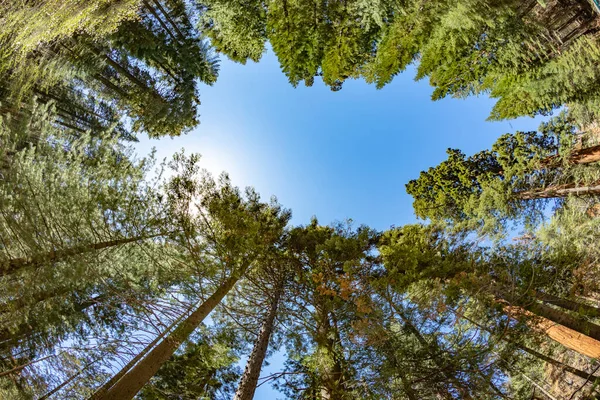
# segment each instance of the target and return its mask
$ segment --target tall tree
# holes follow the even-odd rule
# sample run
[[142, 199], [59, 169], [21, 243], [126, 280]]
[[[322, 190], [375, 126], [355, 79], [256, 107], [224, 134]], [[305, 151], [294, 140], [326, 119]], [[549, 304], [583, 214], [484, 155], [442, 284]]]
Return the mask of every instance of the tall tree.
[[[2, 58], [0, 73], [7, 88], [10, 102], [18, 104], [36, 92], [44, 93], [57, 86], [76, 87], [99, 97], [131, 118], [133, 131], [145, 132], [152, 136], [170, 135], [175, 136], [188, 131], [197, 125], [197, 107], [199, 103], [197, 90], [198, 80], [211, 85], [216, 80], [217, 62], [191, 22], [196, 18], [191, 7], [180, 1], [158, 2], [135, 2], [133, 7], [137, 14], [134, 19], [126, 14], [117, 19], [109, 29], [101, 29], [92, 23], [89, 31], [66, 27], [64, 33], [57, 33], [51, 40], [38, 42], [37, 48], [23, 53], [16, 50]], [[71, 19], [88, 18], [87, 9], [79, 9], [73, 1], [53, 12], [61, 15], [56, 19], [65, 24]], [[37, 12], [38, 8], [16, 7], [7, 10], [9, 20], [20, 20], [13, 25], [17, 28]], [[9, 25], [2, 39], [9, 49], [14, 49], [17, 33], [12, 32]], [[54, 1], [41, 1], [39, 6], [44, 9]], [[124, 4], [116, 5], [109, 1], [105, 5], [109, 10], [112, 5], [116, 7], [115, 11]]]
[[[233, 187], [225, 175], [218, 183], [207, 176], [198, 181], [197, 157], [186, 157], [179, 155], [173, 160], [173, 167], [182, 172], [168, 184], [168, 195], [175, 211], [174, 217], [185, 227], [182, 238], [189, 251], [190, 262], [195, 263], [200, 267], [203, 274], [212, 273], [214, 292], [208, 297], [201, 299], [195, 309], [191, 312], [159, 343], [149, 351], [136, 365], [131, 367], [113, 386], [100, 388], [100, 399], [133, 398], [137, 393], [188, 338], [254, 264], [256, 260], [276, 242], [289, 218], [289, 213], [275, 203], [270, 204], [262, 203], [258, 195], [252, 190], [248, 190], [244, 199], [238, 189]], [[206, 266], [210, 266], [210, 271], [206, 271]]]
[[185, 400], [224, 398], [233, 394], [235, 382], [239, 375], [239, 368], [234, 364], [237, 360], [236, 352], [237, 348], [236, 338], [229, 326], [212, 329], [204, 329], [202, 333], [182, 346], [182, 351], [178, 351], [172, 358], [159, 369], [157, 373], [139, 394], [138, 398], [145, 400], [157, 400], [162, 399], [166, 396], [172, 396]]
[[234, 400], [253, 400], [263, 364], [266, 358], [270, 342], [274, 332], [276, 319], [279, 309], [280, 303], [284, 301], [285, 291], [290, 276], [287, 266], [288, 261], [281, 257], [274, 256], [274, 259], [268, 261], [268, 264], [264, 265], [260, 272], [267, 274], [268, 278], [272, 283], [265, 294], [267, 303], [265, 312], [260, 314], [262, 314], [263, 320], [259, 330], [250, 355], [234, 396]]
[[353, 299], [349, 297], [352, 291], [351, 276], [355, 272], [363, 270], [376, 241], [377, 233], [365, 227], [354, 230], [341, 224], [333, 227], [320, 226], [314, 218], [310, 225], [296, 228], [290, 232], [289, 250], [294, 260], [297, 279], [290, 295], [291, 301], [285, 312], [288, 316], [285, 323], [293, 327], [288, 334], [287, 347], [289, 358], [283, 381], [278, 384], [289, 396], [297, 398], [341, 399], [354, 397], [356, 384], [354, 366], [347, 350], [351, 345], [350, 336], [352, 318], [358, 313], [364, 313], [370, 309], [367, 298]]
[[460, 296], [463, 291], [489, 308], [499, 308], [505, 316], [523, 321], [534, 330], [542, 333], [566, 347], [588, 356], [597, 357], [600, 346], [599, 326], [582, 317], [561, 311], [537, 301], [533, 291], [569, 282], [558, 278], [573, 268], [571, 260], [545, 258], [539, 247], [505, 246], [490, 250], [459, 243], [458, 247], [431, 228], [415, 226], [407, 226], [398, 230], [386, 233], [380, 248], [389, 278], [396, 282], [396, 290], [419, 281], [437, 280], [442, 286], [437, 289], [446, 291], [449, 301]]
[[523, 222], [531, 226], [540, 221], [549, 199], [555, 199], [560, 204], [563, 198], [570, 196], [592, 196], [598, 193], [597, 183], [594, 178], [594, 156], [585, 157], [585, 153], [595, 154], [595, 147], [588, 150], [576, 149], [577, 138], [574, 125], [562, 114], [546, 123], [542, 123], [537, 132], [521, 132], [503, 135], [490, 149], [468, 157], [459, 150], [448, 149], [448, 158], [437, 166], [421, 173], [419, 178], [411, 181], [406, 185], [407, 192], [414, 197], [413, 205], [418, 218], [429, 218], [434, 221], [445, 221], [457, 226], [480, 229], [483, 233], [496, 232], [509, 220]]

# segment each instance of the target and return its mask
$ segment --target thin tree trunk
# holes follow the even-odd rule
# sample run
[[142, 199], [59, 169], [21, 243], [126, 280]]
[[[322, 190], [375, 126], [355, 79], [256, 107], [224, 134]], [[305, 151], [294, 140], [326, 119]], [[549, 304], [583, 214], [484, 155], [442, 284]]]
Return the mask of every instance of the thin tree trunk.
[[1, 372], [0, 373], [0, 377], [3, 377], [20, 371], [25, 368], [29, 366], [47, 359], [55, 356], [56, 355], [52, 354], [41, 358], [13, 368], [9, 370]]
[[189, 309], [178, 318], [151, 342], [139, 353], [124, 366], [119, 372], [114, 375], [98, 389], [92, 395], [88, 400], [97, 400], [116, 384], [132, 367], [136, 364], [153, 348], [177, 325], [182, 321], [186, 313], [190, 311]]
[[111, 388], [104, 394], [98, 397], [98, 399], [105, 400], [131, 400], [159, 369], [174, 353], [179, 347], [221, 301], [244, 274], [249, 265], [247, 264], [236, 271], [205, 301], [165, 339], [155, 347], [127, 373]]
[[533, 356], [557, 367], [572, 374], [585, 380], [590, 380], [591, 382], [595, 382], [600, 383], [600, 377], [596, 376], [582, 370], [575, 368], [560, 361], [552, 358], [544, 354], [523, 345], [512, 342], [510, 342], [515, 344], [518, 348], [528, 353]]
[[95, 360], [91, 362], [86, 364], [85, 366], [78, 370], [78, 372], [73, 375], [51, 390], [47, 392], [38, 399], [36, 400], [46, 400], [71, 383], [79, 376], [90, 366], [99, 360]]
[[[587, 380], [600, 383], [600, 377], [595, 376], [585, 371], [575, 368], [540, 352], [532, 349], [514, 340], [508, 335], [502, 335], [501, 339], [512, 344], [521, 350], [543, 361], [553, 365], [578, 377]], [[463, 315], [458, 315], [459, 317], [464, 319], [483, 330], [491, 334], [495, 334], [492, 330]]]
[[170, 16], [168, 12], [166, 11], [162, 5], [159, 0], [153, 0], [157, 7], [162, 13], [165, 17], [169, 23], [175, 30], [183, 41], [184, 40], [186, 39], [185, 35], [182, 33], [178, 26], [173, 20]]
[[472, 398], [468, 392], [463, 387], [456, 377], [446, 371], [447, 366], [442, 364], [438, 358], [437, 355], [442, 352], [436, 342], [430, 343], [426, 340], [406, 315], [393, 303], [390, 298], [386, 297], [386, 299], [395, 312], [400, 316], [406, 327], [411, 333], [428, 352], [433, 360], [446, 378], [450, 382], [454, 385], [456, 389], [460, 392], [463, 399], [470, 399]]
[[176, 36], [167, 26], [166, 24], [158, 14], [155, 8], [146, 1], [144, 0], [143, 3], [153, 16], [154, 16], [161, 26], [165, 31], [175, 42], [179, 44], [178, 38]]
[[541, 391], [548, 399], [553, 400], [559, 400], [550, 393], [547, 391], [532, 379], [529, 376], [522, 372], [519, 373], [535, 387]]
[[82, 245], [60, 250], [53, 250], [49, 252], [29, 257], [16, 258], [4, 261], [0, 265], [0, 276], [5, 276], [16, 272], [24, 268], [34, 266], [39, 266], [44, 263], [60, 261], [68, 257], [74, 256], [108, 248], [113, 247], [162, 236], [165, 235], [163, 233], [149, 236], [138, 236], [130, 238], [112, 240], [86, 245]]
[[283, 290], [283, 281], [278, 286], [269, 307], [268, 313], [264, 321], [243, 374], [233, 400], [252, 400], [256, 389], [261, 370], [268, 348], [270, 338], [273, 331], [275, 318], [276, 317], [280, 298]]
[[[145, 90], [151, 90], [148, 86], [137, 77], [131, 73], [128, 69], [112, 59], [109, 55], [101, 53], [99, 50], [93, 49], [95, 53], [103, 57], [108, 63], [110, 65], [114, 68], [119, 72], [126, 76], [130, 81], [139, 87]], [[157, 96], [155, 92], [151, 92], [156, 96]]]
[[562, 198], [570, 195], [581, 196], [600, 195], [600, 185], [598, 181], [589, 186], [577, 186], [572, 183], [561, 185], [550, 186], [542, 189], [535, 189], [516, 193], [515, 195], [518, 199], [527, 200], [551, 198]]
[[102, 75], [98, 73], [97, 73], [92, 76], [95, 78], [108, 88], [119, 94], [121, 97], [126, 98], [128, 97], [128, 93], [126, 92], [120, 87], [113, 83], [108, 79]]
[[568, 299], [563, 298], [542, 292], [536, 291], [534, 296], [545, 303], [550, 304], [572, 311], [583, 314], [586, 316], [595, 317], [600, 317], [600, 308], [581, 303]]

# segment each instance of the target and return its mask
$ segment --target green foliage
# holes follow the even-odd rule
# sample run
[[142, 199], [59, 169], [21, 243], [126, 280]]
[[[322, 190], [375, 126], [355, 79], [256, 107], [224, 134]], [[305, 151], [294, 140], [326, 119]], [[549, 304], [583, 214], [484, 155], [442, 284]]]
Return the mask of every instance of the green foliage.
[[371, 2], [357, 0], [336, 2], [286, 0], [282, 2], [213, 0], [200, 3], [203, 10], [202, 26], [216, 48], [238, 62], [257, 61], [264, 52], [264, 44], [268, 40], [291, 84], [295, 86], [302, 81], [310, 87], [318, 75], [333, 90], [340, 90], [345, 79], [362, 77], [381, 88], [414, 61], [417, 65], [417, 80], [427, 77], [434, 88], [432, 99], [438, 99], [448, 96], [463, 97], [474, 94], [488, 93], [498, 101], [491, 114], [490, 119], [502, 119], [548, 113], [564, 104], [589, 105], [597, 101], [598, 42], [593, 29], [595, 14], [589, 3], [576, 1], [556, 2], [544, 7], [536, 0], [519, 1], [507, 0], [492, 2], [482, 0], [462, 0], [457, 2], [412, 0], [397, 2], [384, 0]]
[[[102, 1], [88, 5], [77, 1], [69, 1], [62, 7], [53, 6], [54, 1], [40, 1], [40, 8], [17, 5], [7, 10], [7, 19], [15, 22], [7, 26], [0, 41], [4, 44], [0, 61], [0, 75], [3, 81], [3, 100], [15, 105], [40, 93], [45, 96], [53, 91], [77, 90], [100, 99], [129, 118], [134, 132], [143, 132], [156, 137], [165, 135], [176, 136], [197, 126], [198, 80], [211, 85], [216, 79], [218, 68], [217, 61], [192, 24], [196, 18], [191, 9], [178, 0], [163, 5], [159, 2], [150, 3]], [[52, 7], [61, 28], [52, 32], [54, 36], [39, 38], [32, 50], [19, 41], [20, 27], [31, 20], [43, 21], [35, 16], [37, 12], [47, 13], [45, 7]], [[97, 19], [92, 18], [94, 11], [106, 15], [107, 9], [115, 12], [109, 25], [96, 25]], [[130, 11], [123, 14], [121, 7]], [[86, 24], [89, 17], [94, 23]]]
[[262, 1], [245, 1], [211, 0], [202, 2], [201, 6], [206, 8], [201, 12], [200, 20], [201, 28], [211, 40], [212, 45], [219, 52], [228, 56], [231, 60], [245, 64], [248, 59], [257, 63], [265, 52], [266, 32], [266, 19]]
[[236, 339], [229, 331], [208, 332], [200, 334], [196, 340], [187, 342], [183, 345], [181, 351], [164, 364], [158, 372], [142, 390], [138, 396], [139, 399], [148, 400], [158, 400], [174, 398], [184, 400], [205, 400], [230, 398], [233, 393], [234, 385], [240, 374], [239, 368], [235, 364], [238, 360], [234, 350], [237, 346]]
[[593, 173], [585, 179], [586, 171], [594, 171], [594, 166], [574, 165], [568, 160], [576, 142], [575, 127], [566, 114], [562, 114], [541, 125], [537, 132], [518, 132], [501, 136], [490, 149], [468, 157], [459, 150], [448, 149], [448, 158], [437, 166], [421, 173], [419, 178], [411, 181], [406, 185], [407, 192], [414, 197], [413, 206], [418, 217], [451, 224], [458, 229], [475, 229], [484, 234], [499, 234], [509, 223], [523, 222], [529, 227], [534, 226], [541, 220], [550, 198], [556, 198], [559, 205], [566, 195], [554, 190], [562, 186], [567, 188], [592, 182]]

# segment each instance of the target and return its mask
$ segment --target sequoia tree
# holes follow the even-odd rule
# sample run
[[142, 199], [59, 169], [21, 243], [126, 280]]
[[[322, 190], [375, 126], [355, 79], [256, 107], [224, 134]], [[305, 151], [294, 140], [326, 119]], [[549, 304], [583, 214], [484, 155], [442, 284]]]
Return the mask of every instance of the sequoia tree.
[[577, 145], [580, 141], [574, 125], [562, 114], [546, 123], [542, 123], [538, 131], [507, 134], [499, 138], [490, 150], [483, 151], [468, 157], [459, 150], [448, 149], [448, 158], [437, 166], [421, 173], [419, 178], [411, 181], [406, 185], [407, 192], [413, 196], [415, 213], [421, 218], [429, 218], [434, 221], [444, 221], [456, 226], [478, 229], [485, 233], [498, 231], [499, 227], [510, 221], [520, 221], [530, 225], [539, 222], [550, 198], [559, 203], [567, 196], [592, 196], [600, 193], [594, 174], [598, 157], [598, 146], [581, 149]]

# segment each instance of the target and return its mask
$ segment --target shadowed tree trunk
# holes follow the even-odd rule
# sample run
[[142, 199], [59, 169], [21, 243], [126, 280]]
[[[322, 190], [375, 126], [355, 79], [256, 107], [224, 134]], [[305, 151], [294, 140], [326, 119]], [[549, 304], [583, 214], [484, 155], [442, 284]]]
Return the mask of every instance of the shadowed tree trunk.
[[179, 347], [193, 332], [230, 291], [237, 282], [244, 274], [250, 264], [246, 264], [236, 271], [205, 301], [170, 334], [161, 342], [156, 346], [132, 368], [126, 373], [122, 377], [112, 388], [108, 388], [105, 393], [99, 396], [98, 399], [105, 400], [131, 400], [139, 391], [156, 373], [163, 364], [170, 359], [170, 358]]
[[592, 306], [572, 300], [568, 299], [537, 291], [534, 294], [536, 298], [545, 303], [554, 305], [558, 307], [579, 313], [592, 317], [600, 317], [600, 309], [596, 307]]
[[252, 400], [256, 389], [261, 370], [268, 348], [269, 341], [273, 331], [275, 318], [277, 314], [278, 307], [283, 288], [283, 284], [279, 283], [275, 293], [269, 306], [268, 312], [262, 326], [243, 374], [233, 400]]

